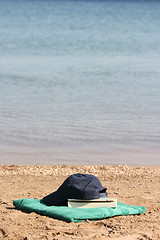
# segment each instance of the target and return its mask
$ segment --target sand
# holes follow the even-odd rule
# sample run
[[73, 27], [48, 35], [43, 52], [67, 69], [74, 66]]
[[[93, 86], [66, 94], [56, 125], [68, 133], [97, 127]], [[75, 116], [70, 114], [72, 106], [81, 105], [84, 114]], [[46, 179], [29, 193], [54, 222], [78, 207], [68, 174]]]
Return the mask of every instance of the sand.
[[[45, 239], [50, 240], [79, 239], [95, 240], [112, 239], [120, 239], [124, 240], [137, 239], [153, 239], [157, 240], [160, 239], [160, 167], [149, 167], [120, 165], [96, 166], [70, 166], [66, 165], [58, 166], [10, 166], [0, 165], [0, 184], [1, 188], [0, 203], [0, 239], [11, 240], [34, 240]], [[113, 197], [124, 203], [140, 206], [145, 206], [147, 210], [144, 214], [139, 215], [121, 216], [95, 221], [85, 221], [81, 223], [69, 223], [33, 213], [25, 213], [17, 209], [13, 205], [13, 200], [21, 198], [41, 198], [57, 189], [66, 178], [70, 175], [77, 172], [93, 174], [99, 178], [103, 185], [108, 188], [109, 197]]]

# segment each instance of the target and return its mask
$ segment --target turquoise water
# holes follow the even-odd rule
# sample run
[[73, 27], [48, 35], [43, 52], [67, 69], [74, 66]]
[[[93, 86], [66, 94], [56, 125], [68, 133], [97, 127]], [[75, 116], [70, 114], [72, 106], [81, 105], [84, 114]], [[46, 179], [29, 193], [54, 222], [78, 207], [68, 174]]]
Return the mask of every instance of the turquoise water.
[[[38, 163], [105, 163], [160, 164], [159, 158], [160, 132], [160, 54], [160, 1], [139, 1], [63, 0], [0, 0], [0, 133], [1, 163]], [[21, 157], [30, 153], [31, 157]]]

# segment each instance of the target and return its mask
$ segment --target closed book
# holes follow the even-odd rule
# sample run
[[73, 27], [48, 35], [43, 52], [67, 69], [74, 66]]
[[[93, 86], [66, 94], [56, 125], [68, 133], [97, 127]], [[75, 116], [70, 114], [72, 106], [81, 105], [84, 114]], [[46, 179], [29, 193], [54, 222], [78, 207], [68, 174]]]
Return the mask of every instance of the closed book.
[[117, 207], [117, 199], [111, 198], [101, 198], [97, 199], [86, 200], [76, 199], [68, 199], [68, 207], [77, 208], [93, 208], [104, 207], [113, 208]]

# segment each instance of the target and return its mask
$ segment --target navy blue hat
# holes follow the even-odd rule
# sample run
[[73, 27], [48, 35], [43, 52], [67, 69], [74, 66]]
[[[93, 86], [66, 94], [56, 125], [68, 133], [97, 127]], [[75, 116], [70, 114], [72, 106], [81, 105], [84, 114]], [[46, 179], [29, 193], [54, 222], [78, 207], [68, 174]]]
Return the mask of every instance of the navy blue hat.
[[72, 175], [68, 177], [58, 189], [54, 192], [44, 197], [41, 201], [45, 204], [49, 206], [53, 205], [58, 206], [67, 205], [68, 199], [81, 199], [85, 200], [96, 199], [103, 197], [107, 197], [106, 188], [103, 187], [97, 177], [93, 176], [95, 175], [83, 174], [78, 173]]

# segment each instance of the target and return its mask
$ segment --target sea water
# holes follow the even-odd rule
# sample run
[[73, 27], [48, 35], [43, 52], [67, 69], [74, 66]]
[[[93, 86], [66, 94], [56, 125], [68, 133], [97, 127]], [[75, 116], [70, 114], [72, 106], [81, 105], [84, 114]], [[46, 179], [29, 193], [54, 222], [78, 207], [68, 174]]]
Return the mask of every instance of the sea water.
[[81, 164], [106, 164], [110, 163], [137, 164], [160, 164], [160, 46], [160, 1], [130, 0], [15, 0], [0, 0], [0, 150], [0, 163], [13, 164]]

